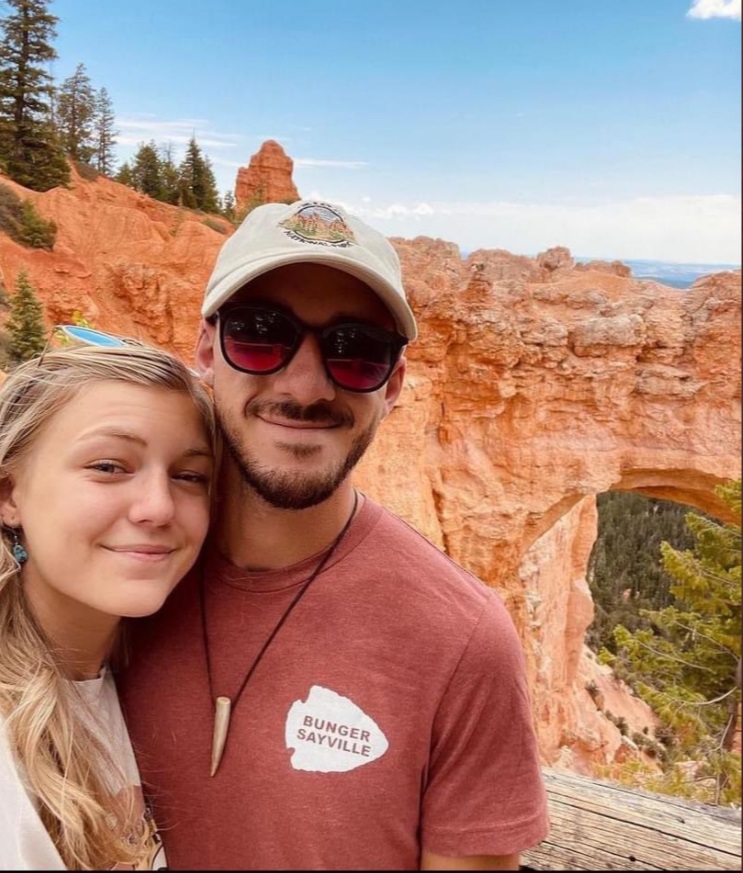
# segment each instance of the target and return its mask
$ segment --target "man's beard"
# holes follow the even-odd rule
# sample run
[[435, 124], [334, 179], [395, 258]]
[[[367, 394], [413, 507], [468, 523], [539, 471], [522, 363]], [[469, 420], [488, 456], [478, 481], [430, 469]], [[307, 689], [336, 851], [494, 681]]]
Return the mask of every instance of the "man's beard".
[[[313, 474], [286, 472], [266, 466], [249, 454], [239, 437], [239, 427], [230, 426], [217, 405], [217, 416], [225, 444], [245, 484], [271, 506], [281, 509], [301, 510], [319, 504], [331, 497], [361, 459], [374, 438], [380, 420], [376, 417], [366, 429], [356, 436], [345, 459], [330, 469]], [[351, 412], [340, 413], [335, 412], [322, 402], [305, 408], [291, 402], [267, 404], [256, 401], [247, 407], [246, 416], [256, 415], [259, 409], [277, 412], [290, 420], [327, 423], [342, 427], [351, 427], [355, 423]], [[300, 446], [286, 446], [287, 450], [293, 451], [296, 457], [306, 456], [314, 451]]]

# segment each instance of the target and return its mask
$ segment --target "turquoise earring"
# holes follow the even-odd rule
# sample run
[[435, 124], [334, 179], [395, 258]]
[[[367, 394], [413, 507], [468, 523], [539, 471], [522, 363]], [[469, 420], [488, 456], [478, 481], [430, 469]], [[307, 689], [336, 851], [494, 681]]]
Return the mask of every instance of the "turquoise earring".
[[13, 538], [13, 544], [11, 549], [13, 556], [20, 566], [28, 560], [28, 552], [21, 543], [19, 539], [18, 530], [12, 527], [11, 531]]

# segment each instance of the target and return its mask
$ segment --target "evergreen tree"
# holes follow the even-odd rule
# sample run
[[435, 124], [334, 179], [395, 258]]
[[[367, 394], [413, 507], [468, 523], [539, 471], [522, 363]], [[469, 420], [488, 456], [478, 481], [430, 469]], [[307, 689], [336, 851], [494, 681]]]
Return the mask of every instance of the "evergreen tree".
[[227, 190], [222, 199], [222, 203], [221, 214], [230, 221], [234, 223], [236, 216], [236, 202], [233, 194], [231, 190]]
[[[631, 633], [620, 624], [615, 630], [617, 655], [602, 652], [602, 659], [610, 663], [656, 711], [675, 745], [676, 755], [704, 762], [706, 774], [716, 777], [723, 801], [740, 800], [740, 758], [729, 754], [740, 697], [736, 676], [741, 656], [741, 524], [722, 524], [695, 513], [688, 513], [687, 524], [695, 542], [694, 550], [679, 551], [664, 543], [662, 549], [664, 567], [675, 580], [670, 589], [675, 602], [662, 610], [644, 611], [651, 626]], [[741, 484], [740, 480], [716, 491], [740, 520]]]
[[114, 122], [115, 118], [112, 101], [106, 88], [102, 87], [95, 97], [92, 140], [93, 146], [93, 164], [97, 171], [107, 176], [112, 176], [114, 168], [114, 147], [116, 140], [117, 132], [114, 128]]
[[218, 196], [214, 174], [209, 159], [204, 156], [193, 135], [187, 147], [185, 155], [179, 169], [180, 179], [181, 202], [184, 206], [212, 213], [218, 212]]
[[131, 166], [128, 162], [124, 162], [120, 167], [114, 177], [115, 181], [133, 188], [134, 186], [134, 178]]
[[133, 183], [133, 187], [140, 192], [159, 200], [162, 194], [162, 164], [154, 140], [149, 143], [142, 143], [134, 157], [131, 170]]
[[26, 272], [22, 270], [17, 276], [14, 294], [11, 301], [11, 311], [6, 327], [10, 337], [9, 354], [11, 362], [20, 363], [41, 354], [46, 344], [46, 336], [43, 319], [43, 310]]
[[595, 606], [595, 619], [587, 633], [586, 643], [596, 651], [603, 647], [616, 652], [613, 630], [619, 622], [632, 631], [651, 626], [641, 610], [665, 608], [673, 599], [669, 589], [674, 580], [661, 565], [661, 545], [664, 540], [680, 550], [693, 546], [693, 539], [683, 520], [689, 509], [673, 502], [644, 497], [640, 494], [612, 491], [597, 496], [598, 534], [588, 563], [587, 576]]
[[95, 152], [94, 141], [94, 127], [96, 108], [96, 95], [83, 64], [78, 64], [73, 74], [62, 82], [56, 98], [56, 121], [61, 143], [66, 152], [73, 160], [89, 164]]
[[44, 66], [57, 57], [52, 45], [57, 19], [47, 11], [50, 0], [5, 0], [12, 11], [0, 23], [2, 27], [0, 42], [0, 163], [11, 178], [24, 186], [41, 191], [68, 183], [69, 168], [51, 119], [52, 81]]
[[179, 205], [181, 198], [180, 173], [173, 156], [173, 147], [171, 142], [160, 148], [161, 186], [161, 190], [160, 199], [173, 205]]

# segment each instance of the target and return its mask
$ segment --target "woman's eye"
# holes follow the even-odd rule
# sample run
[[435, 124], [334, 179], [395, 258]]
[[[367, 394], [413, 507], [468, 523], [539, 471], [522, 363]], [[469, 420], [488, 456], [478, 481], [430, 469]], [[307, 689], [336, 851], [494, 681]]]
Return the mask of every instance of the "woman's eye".
[[181, 481], [202, 485], [208, 485], [210, 481], [210, 477], [204, 474], [193, 471], [183, 471], [175, 475], [175, 478]]
[[110, 474], [124, 472], [124, 468], [121, 464], [111, 461], [101, 461], [88, 465], [88, 469], [94, 470], [98, 472]]

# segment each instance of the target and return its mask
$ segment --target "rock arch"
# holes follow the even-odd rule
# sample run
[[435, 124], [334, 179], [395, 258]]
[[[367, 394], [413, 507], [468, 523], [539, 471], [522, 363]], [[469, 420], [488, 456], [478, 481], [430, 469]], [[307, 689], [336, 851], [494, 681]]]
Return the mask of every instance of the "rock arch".
[[615, 751], [584, 689], [590, 667], [583, 639], [594, 609], [585, 580], [586, 565], [596, 533], [595, 495], [614, 488], [682, 502], [723, 518], [727, 517], [713, 487], [740, 474], [741, 272], [714, 274], [683, 291], [618, 274], [610, 264], [595, 270], [578, 269], [562, 256], [550, 267], [503, 252], [478, 252], [463, 261], [452, 244], [422, 239], [396, 242], [421, 329], [421, 339], [409, 349], [409, 378], [401, 400], [356, 475], [359, 485], [413, 522], [452, 556], [502, 593], [521, 633], [527, 657], [543, 754], [549, 763], [568, 756], [574, 767], [611, 759]]

